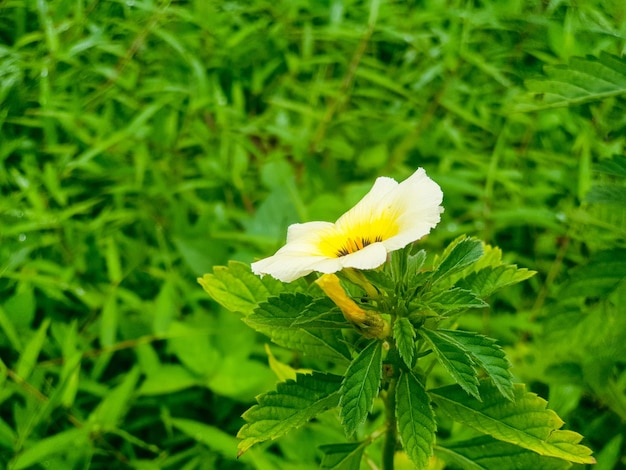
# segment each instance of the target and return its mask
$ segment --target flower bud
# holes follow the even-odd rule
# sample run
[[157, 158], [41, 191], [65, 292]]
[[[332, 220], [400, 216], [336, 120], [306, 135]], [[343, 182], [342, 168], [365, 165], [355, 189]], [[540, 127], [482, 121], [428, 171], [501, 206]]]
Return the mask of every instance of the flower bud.
[[389, 324], [380, 314], [362, 309], [353, 299], [348, 296], [341, 285], [338, 277], [334, 274], [325, 274], [315, 281], [318, 285], [339, 308], [343, 314], [345, 318], [357, 328], [363, 336], [370, 338], [386, 338], [390, 333], [390, 328]]

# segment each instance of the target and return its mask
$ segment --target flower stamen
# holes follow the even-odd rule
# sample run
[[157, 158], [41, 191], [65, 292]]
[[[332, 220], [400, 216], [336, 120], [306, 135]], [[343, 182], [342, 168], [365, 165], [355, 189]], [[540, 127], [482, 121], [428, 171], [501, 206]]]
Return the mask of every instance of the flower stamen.
[[[358, 237], [354, 238], [347, 238], [344, 245], [335, 253], [337, 258], [353, 253], [362, 249], [371, 244], [373, 242], [367, 237]], [[374, 242], [382, 242], [383, 240], [382, 236], [379, 235], [374, 238]]]

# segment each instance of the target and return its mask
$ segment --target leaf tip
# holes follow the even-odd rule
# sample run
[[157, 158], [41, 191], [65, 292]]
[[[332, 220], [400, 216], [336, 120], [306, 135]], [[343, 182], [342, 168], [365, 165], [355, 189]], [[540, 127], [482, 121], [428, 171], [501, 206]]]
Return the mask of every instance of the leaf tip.
[[245, 439], [241, 441], [240, 442], [238, 446], [238, 451], [236, 457], [238, 459], [250, 449], [250, 448], [254, 443], [255, 442], [249, 443], [249, 439]]

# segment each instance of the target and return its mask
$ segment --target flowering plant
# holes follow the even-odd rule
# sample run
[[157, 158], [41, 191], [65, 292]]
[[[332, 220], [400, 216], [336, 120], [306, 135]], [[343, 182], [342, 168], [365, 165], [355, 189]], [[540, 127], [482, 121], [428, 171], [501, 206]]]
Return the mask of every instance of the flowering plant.
[[[312, 222], [290, 226], [286, 245], [269, 258], [253, 263], [251, 270], [242, 263], [231, 263], [198, 280], [207, 292], [225, 308], [242, 313], [244, 322], [282, 347], [291, 349], [309, 360], [313, 370], [301, 371], [288, 368], [287, 379], [257, 398], [258, 403], [244, 413], [245, 425], [238, 431], [240, 455], [255, 444], [280, 437], [330, 409], [336, 409], [349, 442], [321, 446], [321, 469], [358, 469], [365, 453], [377, 454], [376, 441], [383, 440], [380, 457], [383, 469], [394, 469], [394, 460], [403, 452], [419, 470], [427, 468], [436, 460], [467, 469], [566, 468], [572, 463], [592, 463], [591, 451], [579, 443], [583, 436], [561, 428], [563, 423], [541, 398], [513, 382], [508, 359], [496, 340], [474, 332], [457, 330], [457, 317], [468, 310], [488, 308], [487, 300], [495, 291], [530, 278], [534, 272], [502, 262], [500, 250], [471, 237], [459, 237], [429, 262], [425, 250], [418, 250], [412, 243], [430, 232], [439, 222], [443, 195], [438, 185], [420, 169], [400, 184], [389, 178], [378, 178], [370, 192], [335, 223]], [[449, 418], [471, 429], [468, 440], [436, 443], [437, 421]], [[383, 420], [373, 418], [371, 412], [378, 402]]]
[[257, 274], [269, 274], [285, 283], [313, 272], [334, 273], [345, 268], [366, 269], [377, 268], [386, 261], [388, 253], [403, 247], [429, 233], [432, 228], [438, 224], [443, 209], [440, 205], [444, 196], [438, 185], [428, 177], [423, 169], [418, 169], [411, 177], [399, 184], [395, 180], [385, 177], [378, 178], [369, 193], [349, 211], [334, 223], [324, 222], [311, 222], [289, 226], [286, 245], [273, 256], [252, 264], [252, 271]]

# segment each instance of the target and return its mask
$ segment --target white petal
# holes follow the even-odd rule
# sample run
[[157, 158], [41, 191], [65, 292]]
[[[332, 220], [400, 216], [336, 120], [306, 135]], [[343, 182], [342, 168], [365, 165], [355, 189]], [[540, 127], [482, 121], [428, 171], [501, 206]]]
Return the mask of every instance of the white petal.
[[289, 282], [315, 271], [333, 273], [343, 268], [337, 258], [330, 258], [321, 254], [319, 240], [323, 238], [334, 231], [334, 224], [327, 222], [310, 222], [299, 224], [293, 224], [288, 228], [287, 243], [272, 256], [251, 264], [252, 271], [258, 275], [268, 274], [284, 282]]
[[323, 235], [327, 230], [331, 230], [334, 228], [334, 224], [329, 222], [323, 222], [316, 221], [312, 222], [291, 224], [288, 228], [287, 237], [287, 243], [288, 243], [304, 239], [311, 240], [320, 235]]
[[393, 207], [397, 212], [396, 222], [398, 223], [399, 231], [397, 235], [388, 239], [383, 242], [387, 249], [391, 251], [402, 248], [408, 244], [421, 238], [430, 232], [439, 222], [443, 209], [440, 205], [444, 196], [440, 187], [425, 174], [424, 170], [420, 168], [409, 178], [398, 185], [398, 189], [388, 196], [385, 202], [389, 207]]
[[314, 271], [329, 273], [333, 273], [343, 269], [339, 259], [334, 259], [317, 256], [295, 256], [291, 254], [277, 254], [268, 258], [252, 263], [251, 267], [253, 272], [258, 275], [263, 275], [268, 274], [277, 279], [283, 282], [290, 282], [306, 275]]
[[382, 243], [378, 242], [369, 245], [360, 250], [342, 257], [340, 258], [342, 266], [346, 268], [367, 269], [373, 269], [378, 267], [386, 261], [387, 257], [387, 249]]
[[372, 188], [356, 205], [337, 220], [336, 224], [339, 228], [347, 226], [353, 226], [359, 224], [359, 221], [368, 220], [373, 213], [379, 213], [381, 209], [381, 201], [385, 199], [390, 194], [397, 189], [398, 184], [394, 179], [387, 177], [378, 177]]

